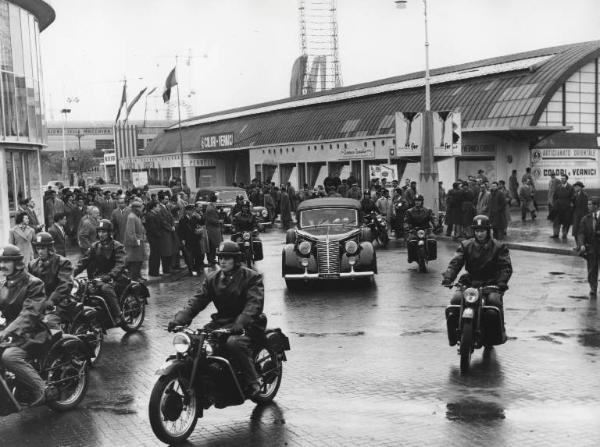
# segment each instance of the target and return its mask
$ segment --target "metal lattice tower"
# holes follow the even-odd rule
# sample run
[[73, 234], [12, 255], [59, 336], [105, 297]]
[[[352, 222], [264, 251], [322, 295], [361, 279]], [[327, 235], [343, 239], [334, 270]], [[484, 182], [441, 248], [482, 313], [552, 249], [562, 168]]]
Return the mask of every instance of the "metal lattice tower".
[[302, 76], [302, 95], [342, 86], [342, 79], [338, 51], [337, 0], [299, 0], [300, 39], [301, 53], [305, 60], [305, 64]]

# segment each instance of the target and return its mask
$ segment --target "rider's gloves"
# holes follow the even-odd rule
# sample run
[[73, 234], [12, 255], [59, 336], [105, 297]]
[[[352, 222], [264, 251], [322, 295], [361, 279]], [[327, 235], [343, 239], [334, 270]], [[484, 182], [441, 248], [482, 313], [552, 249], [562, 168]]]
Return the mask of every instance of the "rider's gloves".
[[234, 322], [231, 328], [232, 333], [236, 334], [240, 334], [243, 333], [244, 329], [244, 325], [241, 323], [237, 321], [235, 322]]
[[173, 329], [181, 324], [176, 321], [170, 321], [168, 324], [167, 328], [169, 332], [173, 331]]

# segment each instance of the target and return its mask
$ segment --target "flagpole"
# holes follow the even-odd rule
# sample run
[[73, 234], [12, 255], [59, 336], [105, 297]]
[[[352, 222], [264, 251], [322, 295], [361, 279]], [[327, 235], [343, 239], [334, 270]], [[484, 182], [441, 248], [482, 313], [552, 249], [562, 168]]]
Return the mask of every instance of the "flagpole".
[[[183, 190], [184, 176], [183, 150], [182, 136], [181, 125], [180, 102], [179, 82], [177, 82], [177, 98], [178, 120], [179, 146], [180, 148], [180, 166], [181, 186]], [[179, 57], [175, 56], [176, 65], [175, 66], [175, 71], [177, 68], [177, 59]]]
[[[121, 183], [120, 163], [119, 150], [120, 144], [121, 143], [117, 144], [118, 138], [118, 134], [120, 133], [119, 129], [120, 127], [118, 121], [117, 121], [114, 128], [115, 130], [115, 157], [116, 179], [116, 183], [120, 185]], [[124, 92], [126, 88], [126, 78], [124, 75], [123, 84]], [[126, 98], [125, 100], [126, 104], [127, 102]]]

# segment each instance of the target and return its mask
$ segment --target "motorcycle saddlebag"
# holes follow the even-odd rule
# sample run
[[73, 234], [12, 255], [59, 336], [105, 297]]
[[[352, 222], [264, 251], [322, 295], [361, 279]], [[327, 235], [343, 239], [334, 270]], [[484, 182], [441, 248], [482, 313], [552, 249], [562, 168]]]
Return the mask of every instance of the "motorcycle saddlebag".
[[263, 252], [262, 241], [253, 241], [253, 256], [255, 261], [258, 261], [263, 260]]
[[278, 328], [274, 329], [270, 329], [266, 331], [266, 344], [267, 348], [277, 353], [285, 351], [290, 350], [290, 346], [288, 337], [282, 333], [281, 329]]
[[500, 310], [494, 306], [484, 306], [483, 309], [482, 320], [482, 324], [485, 329], [483, 336], [483, 344], [487, 346], [504, 344], [505, 340], [503, 340], [502, 321]]
[[458, 305], [449, 305], [445, 311], [446, 315], [447, 331], [448, 341], [450, 346], [456, 345], [458, 340], [458, 336], [457, 331], [459, 322], [460, 306]]
[[407, 245], [408, 263], [414, 262], [418, 259], [417, 252], [418, 244], [418, 240], [414, 239], [408, 241]]
[[437, 243], [436, 239], [427, 239], [428, 260], [436, 260], [437, 258]]

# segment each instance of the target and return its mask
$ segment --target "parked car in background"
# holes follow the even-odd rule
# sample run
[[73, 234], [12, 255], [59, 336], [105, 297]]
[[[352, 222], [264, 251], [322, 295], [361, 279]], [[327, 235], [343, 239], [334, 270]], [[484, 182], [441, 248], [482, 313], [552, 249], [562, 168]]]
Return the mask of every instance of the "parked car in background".
[[62, 181], [54, 180], [50, 180], [46, 185], [44, 189], [47, 190], [51, 189], [52, 190], [57, 191], [61, 190], [64, 186], [64, 184]]
[[[214, 193], [217, 198], [216, 206], [219, 212], [220, 219], [222, 223], [224, 232], [231, 232], [232, 228], [232, 218], [233, 220], [232, 210], [235, 205], [237, 196], [242, 195], [244, 199], [248, 199], [246, 191], [242, 188], [227, 186], [214, 186], [200, 189], [197, 191], [195, 201], [200, 202], [203, 209], [204, 210], [209, 201], [210, 194]], [[252, 206], [252, 213], [257, 217], [258, 226], [260, 231], [265, 231], [265, 229], [272, 226], [272, 222], [270, 221], [267, 209], [263, 206]]]
[[311, 280], [337, 280], [346, 278], [356, 280], [360, 279], [370, 283], [377, 272], [377, 263], [375, 249], [370, 241], [369, 228], [364, 226], [360, 202], [354, 199], [340, 198], [319, 198], [302, 201], [298, 206], [296, 214], [297, 218], [297, 228], [288, 230], [286, 234], [286, 243], [282, 251], [282, 274], [289, 289]]

